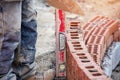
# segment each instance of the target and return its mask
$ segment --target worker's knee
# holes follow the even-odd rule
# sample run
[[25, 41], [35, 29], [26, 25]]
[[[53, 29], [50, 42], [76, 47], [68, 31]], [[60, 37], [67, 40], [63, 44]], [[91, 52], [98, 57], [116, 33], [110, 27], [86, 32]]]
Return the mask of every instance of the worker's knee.
[[28, 49], [29, 47], [29, 50], [33, 50], [34, 47], [35, 49], [35, 45], [37, 38], [37, 25], [36, 20], [32, 20], [28, 22], [22, 22], [21, 34], [23, 35], [21, 35], [22, 41], [21, 40], [22, 47], [24, 47]]

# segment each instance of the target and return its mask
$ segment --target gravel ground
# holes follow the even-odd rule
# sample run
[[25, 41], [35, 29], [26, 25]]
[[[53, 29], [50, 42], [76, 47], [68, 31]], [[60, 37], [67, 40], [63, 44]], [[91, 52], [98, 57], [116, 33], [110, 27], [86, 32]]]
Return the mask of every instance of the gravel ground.
[[35, 7], [37, 11], [38, 15], [37, 14], [38, 29], [37, 27], [38, 37], [36, 47], [36, 61], [35, 59], [36, 65], [36, 69], [40, 75], [39, 76], [45, 72], [46, 71], [52, 68], [55, 68], [55, 17], [54, 12], [55, 14], [55, 9], [52, 7], [48, 7], [46, 3], [45, 2], [45, 1], [40, 0], [36, 0], [35, 3]]

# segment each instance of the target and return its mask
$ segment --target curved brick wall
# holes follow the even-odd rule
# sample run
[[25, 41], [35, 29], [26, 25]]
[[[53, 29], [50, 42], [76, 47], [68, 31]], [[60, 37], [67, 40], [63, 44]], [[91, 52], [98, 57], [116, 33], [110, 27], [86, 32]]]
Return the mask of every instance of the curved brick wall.
[[[101, 64], [101, 62], [105, 54], [105, 52], [110, 46], [113, 41], [120, 41], [120, 30], [118, 21], [111, 19], [107, 17], [101, 16], [96, 16], [87, 23], [81, 28], [80, 23], [80, 22], [75, 20], [69, 21], [69, 20], [64, 23], [64, 22], [62, 23], [66, 25], [65, 27], [66, 29], [65, 33], [66, 37], [66, 58], [67, 80], [112, 80], [112, 79], [106, 76], [100, 66]], [[59, 22], [58, 19], [57, 21]], [[61, 23], [56, 23], [59, 24]], [[62, 18], [64, 18], [63, 16]]]
[[[94, 18], [87, 23], [87, 25], [83, 26], [84, 34], [85, 34], [84, 39], [86, 43], [86, 45], [88, 49], [89, 52], [93, 58], [96, 63], [100, 65], [101, 62], [105, 54], [106, 49], [110, 46], [113, 41], [118, 41], [119, 37], [119, 25], [118, 21], [111, 19], [110, 19], [107, 17], [102, 16], [98, 16]], [[86, 33], [90, 33], [88, 34], [86, 36]]]
[[[77, 22], [74, 21], [70, 22], [69, 22], [66, 27], [66, 36], [67, 42], [66, 40], [67, 50], [67, 80], [103, 80], [101, 79], [108, 80], [112, 80], [106, 76], [98, 64], [95, 63], [95, 60], [97, 63], [98, 59], [96, 56], [93, 56], [93, 58], [91, 56], [92, 53], [90, 54], [87, 49], [84, 42], [83, 38], [83, 34], [81, 30], [80, 29], [80, 25], [79, 23], [81, 22]], [[103, 36], [101, 36], [96, 37], [95, 35], [95, 38], [99, 38], [96, 40], [96, 44], [97, 43], [103, 44], [101, 43], [104, 42], [99, 40], [105, 40], [103, 39], [99, 39]], [[98, 52], [102, 50], [100, 50], [101, 48], [101, 46], [100, 45], [95, 45], [95, 47], [97, 46], [98, 50], [95, 49], [95, 53], [97, 50]], [[88, 31], [89, 33], [89, 29], [86, 28]], [[92, 46], [91, 48], [93, 49]], [[100, 56], [99, 54], [98, 57]], [[92, 59], [94, 58], [94, 60]]]

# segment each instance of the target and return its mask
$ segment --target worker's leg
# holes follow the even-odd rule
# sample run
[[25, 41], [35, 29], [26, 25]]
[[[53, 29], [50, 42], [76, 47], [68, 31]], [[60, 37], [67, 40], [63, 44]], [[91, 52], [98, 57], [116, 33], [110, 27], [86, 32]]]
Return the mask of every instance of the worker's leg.
[[15, 2], [0, 2], [0, 80], [16, 80], [16, 77], [14, 73], [12, 73], [11, 65], [13, 61], [14, 55], [14, 51], [18, 44], [19, 44], [20, 37], [20, 33], [21, 17], [21, 2], [19, 1]]
[[16, 58], [17, 63], [21, 63], [16, 67], [15, 71], [17, 75], [18, 74], [19, 77], [22, 77], [23, 80], [25, 78], [31, 76], [35, 74], [34, 68], [35, 64], [34, 66], [35, 54], [36, 51], [35, 46], [37, 37], [37, 33], [36, 28], [37, 27], [36, 20], [36, 13], [33, 8], [33, 0], [23, 0], [22, 7], [22, 19], [21, 34], [21, 43], [17, 53], [16, 56], [17, 60]]

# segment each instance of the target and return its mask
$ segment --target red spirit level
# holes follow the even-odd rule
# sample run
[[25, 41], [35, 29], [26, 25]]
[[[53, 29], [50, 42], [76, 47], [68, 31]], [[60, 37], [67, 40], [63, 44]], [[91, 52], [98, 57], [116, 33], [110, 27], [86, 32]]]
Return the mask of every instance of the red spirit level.
[[66, 80], [66, 52], [65, 47], [66, 49], [65, 44], [65, 13], [61, 10], [56, 10], [56, 80]]

